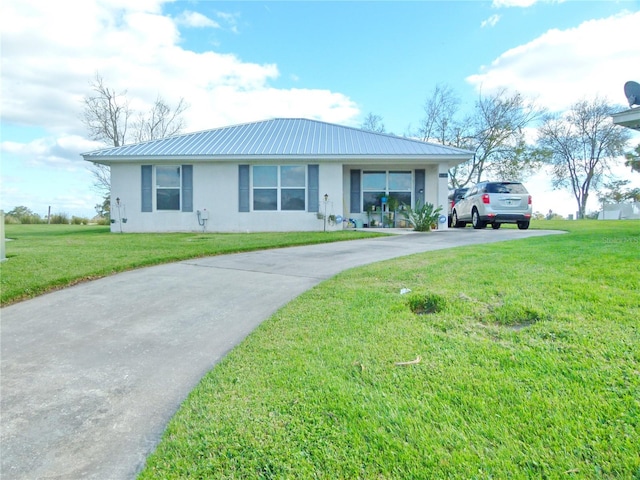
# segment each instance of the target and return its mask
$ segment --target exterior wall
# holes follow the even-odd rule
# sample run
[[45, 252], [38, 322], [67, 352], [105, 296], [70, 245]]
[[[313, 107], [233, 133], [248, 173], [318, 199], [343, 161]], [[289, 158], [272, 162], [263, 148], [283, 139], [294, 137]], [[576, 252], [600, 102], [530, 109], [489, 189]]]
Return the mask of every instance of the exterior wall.
[[[343, 229], [344, 223], [333, 224], [325, 221], [314, 212], [278, 211], [261, 211], [239, 212], [239, 190], [238, 163], [196, 163], [185, 160], [175, 163], [193, 165], [193, 212], [169, 211], [157, 211], [155, 203], [155, 187], [152, 212], [142, 212], [141, 166], [153, 163], [119, 164], [111, 166], [112, 202], [112, 232], [172, 232], [176, 231], [241, 232], [280, 231], [314, 231]], [[403, 170], [412, 171], [415, 179], [415, 169], [425, 169], [424, 201], [443, 207], [443, 214], [446, 215], [448, 198], [448, 179], [445, 175], [450, 167], [445, 163], [434, 165], [419, 165], [397, 164], [385, 166], [379, 164], [347, 165], [340, 163], [323, 163], [310, 160], [301, 163], [319, 164], [319, 213], [353, 220], [363, 224], [369, 222], [366, 212], [350, 213], [350, 175], [352, 169], [364, 170]], [[208, 211], [208, 219], [204, 227], [198, 223], [197, 211]], [[416, 185], [411, 195], [415, 207]], [[120, 198], [120, 210], [116, 204], [115, 199]], [[448, 228], [446, 222], [438, 228]], [[323, 200], [327, 193], [327, 202]]]
[[[112, 204], [111, 232], [154, 232], [203, 231], [203, 227], [198, 223], [197, 211], [208, 211], [208, 218], [204, 230], [210, 232], [306, 231], [314, 231], [342, 229], [342, 224], [335, 225], [325, 224], [323, 219], [319, 219], [316, 212], [274, 211], [239, 212], [239, 197], [238, 164], [216, 163], [194, 163], [184, 160], [175, 164], [193, 164], [193, 212], [169, 211], [156, 211], [154, 188], [153, 212], [142, 212], [141, 189], [141, 165], [153, 163], [119, 164], [111, 166]], [[327, 215], [342, 215], [341, 164], [321, 164], [319, 170], [320, 212], [324, 211], [324, 193], [328, 194]], [[115, 199], [120, 197], [120, 215]]]

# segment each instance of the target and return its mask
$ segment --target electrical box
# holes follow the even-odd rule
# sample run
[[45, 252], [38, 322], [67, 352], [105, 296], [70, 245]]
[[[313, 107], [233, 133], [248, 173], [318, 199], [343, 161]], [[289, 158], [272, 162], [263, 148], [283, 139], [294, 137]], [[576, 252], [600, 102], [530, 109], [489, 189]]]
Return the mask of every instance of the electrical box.
[[202, 220], [208, 220], [209, 218], [209, 214], [207, 210], [205, 209], [204, 208], [201, 212], [200, 217]]

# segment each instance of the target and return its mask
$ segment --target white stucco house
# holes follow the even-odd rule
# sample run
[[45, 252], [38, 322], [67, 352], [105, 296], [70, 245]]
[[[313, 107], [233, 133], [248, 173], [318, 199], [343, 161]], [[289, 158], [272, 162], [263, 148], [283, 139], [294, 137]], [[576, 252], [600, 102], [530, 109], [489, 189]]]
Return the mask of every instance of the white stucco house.
[[473, 157], [469, 151], [312, 120], [281, 118], [220, 128], [136, 144], [104, 149], [83, 154], [84, 160], [110, 166], [111, 175], [112, 231], [139, 232], [205, 231], [226, 232], [291, 231], [312, 231], [343, 228], [349, 218], [358, 225], [368, 224], [371, 218], [380, 219], [383, 208], [381, 197], [396, 198], [401, 203], [413, 206], [418, 202], [429, 202], [446, 208], [448, 193], [448, 169]]

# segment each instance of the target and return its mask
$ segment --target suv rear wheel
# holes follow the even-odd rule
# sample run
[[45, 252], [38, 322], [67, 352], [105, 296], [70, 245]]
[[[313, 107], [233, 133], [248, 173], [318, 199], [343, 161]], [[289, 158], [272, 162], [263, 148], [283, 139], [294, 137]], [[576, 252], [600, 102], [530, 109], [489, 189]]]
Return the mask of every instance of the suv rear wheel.
[[472, 212], [472, 224], [474, 229], [482, 229], [486, 227], [486, 223], [481, 220], [479, 216], [478, 210], [474, 208]]
[[492, 228], [492, 229], [496, 230], [500, 228], [501, 226], [501, 224], [499, 223], [493, 223], [491, 224]]
[[526, 221], [522, 221], [524, 222], [518, 222], [517, 225], [518, 229], [523, 230], [525, 230], [529, 228], [530, 222]]

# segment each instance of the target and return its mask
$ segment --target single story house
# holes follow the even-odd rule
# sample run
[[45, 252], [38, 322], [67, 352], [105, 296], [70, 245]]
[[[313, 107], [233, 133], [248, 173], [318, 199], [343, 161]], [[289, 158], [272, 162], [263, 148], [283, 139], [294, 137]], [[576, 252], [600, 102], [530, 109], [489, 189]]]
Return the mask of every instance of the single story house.
[[111, 173], [112, 231], [141, 232], [201, 231], [232, 232], [285, 231], [312, 231], [344, 228], [348, 219], [358, 226], [382, 221], [388, 206], [383, 199], [394, 198], [399, 204], [412, 205], [428, 202], [441, 206], [446, 215], [448, 196], [448, 169], [472, 158], [473, 152], [425, 142], [307, 119], [280, 118], [226, 127], [85, 153], [82, 157], [87, 161], [110, 166]]

